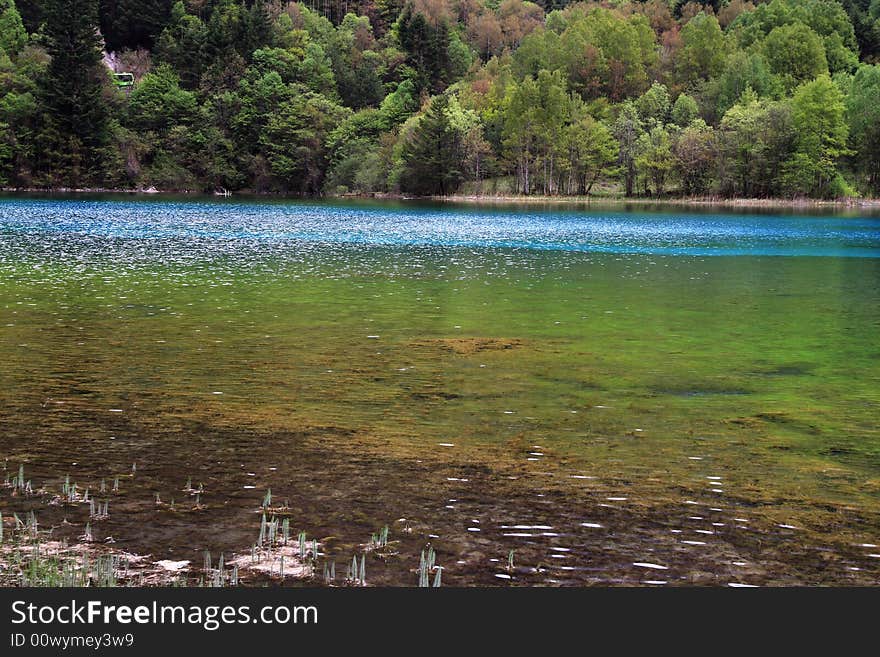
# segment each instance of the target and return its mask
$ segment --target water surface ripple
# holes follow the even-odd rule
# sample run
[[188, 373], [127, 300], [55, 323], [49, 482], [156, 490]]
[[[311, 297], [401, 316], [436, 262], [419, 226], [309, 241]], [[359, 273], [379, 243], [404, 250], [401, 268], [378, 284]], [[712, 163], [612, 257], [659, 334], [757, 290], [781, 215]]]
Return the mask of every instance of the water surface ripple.
[[277, 204], [226, 202], [28, 200], [0, 200], [0, 231], [5, 242], [14, 233], [87, 236], [97, 248], [112, 240], [155, 240], [202, 243], [206, 241], [272, 245], [278, 243], [507, 248], [587, 252], [633, 253], [677, 255], [742, 255], [880, 257], [880, 219], [874, 217], [662, 212], [576, 211], [562, 209], [535, 211], [511, 208], [489, 209], [459, 206], [326, 204]]

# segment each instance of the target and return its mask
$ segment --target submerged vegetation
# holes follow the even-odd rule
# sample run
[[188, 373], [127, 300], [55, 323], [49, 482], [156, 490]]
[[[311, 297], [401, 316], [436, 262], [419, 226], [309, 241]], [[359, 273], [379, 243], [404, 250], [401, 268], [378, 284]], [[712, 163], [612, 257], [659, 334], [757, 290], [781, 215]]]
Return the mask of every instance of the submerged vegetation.
[[[573, 195], [719, 195], [729, 197], [876, 196], [880, 188], [880, 11], [877, 0], [717, 0], [704, 4], [671, 0], [585, 2], [506, 0], [371, 0], [289, 3], [278, 0], [135, 0], [0, 0], [0, 184], [15, 188], [115, 188], [214, 191], [241, 190], [294, 194], [397, 193], [427, 195], [459, 193]], [[134, 87], [114, 84], [109, 68], [134, 75]]]

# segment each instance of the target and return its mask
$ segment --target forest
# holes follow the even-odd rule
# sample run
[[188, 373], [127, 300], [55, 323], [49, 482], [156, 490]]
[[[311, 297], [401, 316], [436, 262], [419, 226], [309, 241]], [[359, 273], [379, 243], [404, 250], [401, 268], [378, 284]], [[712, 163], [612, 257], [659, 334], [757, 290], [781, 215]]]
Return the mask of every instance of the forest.
[[[416, 195], [485, 194], [786, 198], [877, 197], [880, 187], [880, 0], [718, 0], [708, 4], [677, 0], [611, 0], [569, 3], [559, 0], [361, 0], [0, 0], [0, 185], [8, 189], [149, 189], [198, 192], [239, 191], [296, 195], [391, 194]], [[112, 73], [133, 73], [134, 86], [120, 87]]]

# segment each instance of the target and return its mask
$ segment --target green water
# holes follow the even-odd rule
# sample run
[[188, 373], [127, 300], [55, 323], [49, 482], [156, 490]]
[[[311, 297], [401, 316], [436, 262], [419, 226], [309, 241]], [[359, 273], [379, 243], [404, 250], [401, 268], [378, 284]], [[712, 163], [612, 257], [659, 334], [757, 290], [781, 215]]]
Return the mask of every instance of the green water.
[[[868, 218], [597, 214], [585, 212], [409, 208], [12, 200], [0, 204], [0, 456], [51, 490], [68, 474], [83, 485], [138, 469], [112, 503], [116, 512], [96, 529], [135, 552], [199, 562], [202, 551], [246, 551], [255, 538], [260, 500], [267, 488], [292, 507], [291, 524], [320, 539], [329, 557], [344, 561], [386, 523], [401, 546], [399, 556], [367, 565], [374, 583], [414, 585], [419, 549], [433, 544], [447, 584], [725, 584], [862, 583], [880, 582], [880, 451], [880, 221]], [[185, 498], [180, 490], [189, 476], [205, 485], [202, 511], [157, 510], [153, 496]], [[0, 509], [7, 513], [28, 506], [0, 492]], [[518, 556], [513, 580], [504, 568], [510, 549]], [[63, 511], [43, 510], [61, 531]]]

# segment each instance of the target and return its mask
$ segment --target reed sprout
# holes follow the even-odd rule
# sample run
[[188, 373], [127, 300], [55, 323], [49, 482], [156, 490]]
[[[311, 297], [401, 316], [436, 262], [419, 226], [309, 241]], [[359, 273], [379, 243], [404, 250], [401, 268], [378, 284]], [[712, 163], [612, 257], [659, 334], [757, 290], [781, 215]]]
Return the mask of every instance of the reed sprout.
[[274, 547], [277, 539], [277, 535], [278, 523], [277, 519], [273, 516], [268, 524], [268, 540], [270, 547]]
[[436, 559], [436, 553], [432, 547], [428, 545], [427, 552], [424, 550], [421, 551], [419, 568], [417, 572], [418, 576], [418, 586], [424, 588], [430, 587], [430, 573], [435, 572], [433, 586], [439, 587], [441, 580], [440, 572], [443, 568], [435, 565]]
[[383, 549], [388, 546], [389, 530], [388, 526], [386, 525], [377, 533], [371, 535], [370, 542], [370, 547], [374, 549]]

